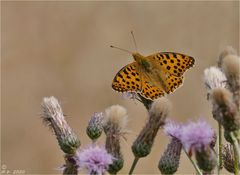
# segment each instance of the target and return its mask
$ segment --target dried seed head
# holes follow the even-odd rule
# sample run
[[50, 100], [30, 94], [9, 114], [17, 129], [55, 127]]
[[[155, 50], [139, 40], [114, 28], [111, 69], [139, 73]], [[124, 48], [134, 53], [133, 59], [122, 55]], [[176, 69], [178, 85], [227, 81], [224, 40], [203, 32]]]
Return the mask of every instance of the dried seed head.
[[170, 143], [168, 144], [167, 148], [164, 152], [159, 162], [158, 167], [162, 174], [174, 174], [177, 170], [179, 166], [179, 162], [181, 153], [182, 146], [181, 142], [177, 139], [176, 138], [172, 138]]
[[127, 112], [125, 108], [119, 105], [115, 105], [106, 109], [105, 114], [104, 127], [104, 131], [106, 135], [106, 148], [107, 152], [111, 154], [114, 158], [113, 163], [109, 165], [108, 172], [112, 174], [116, 174], [120, 169], [122, 169], [124, 161], [123, 158], [121, 151], [120, 144], [120, 137], [124, 134], [126, 130], [127, 118]]
[[233, 94], [234, 98], [234, 100], [237, 106], [239, 106], [240, 96], [240, 57], [236, 55], [228, 55], [223, 59], [222, 64], [222, 68], [224, 72], [226, 75], [228, 81], [227, 81], [229, 85], [229, 88]]
[[43, 112], [42, 118], [47, 125], [53, 130], [57, 138], [58, 142], [60, 146], [63, 151], [64, 152], [68, 154], [74, 154], [77, 149], [80, 145], [80, 141], [76, 135], [67, 123], [65, 119], [60, 105], [58, 101], [55, 97], [48, 97], [50, 98], [45, 97], [43, 100], [42, 104]]
[[228, 79], [239, 79], [240, 73], [240, 57], [239, 57], [236, 55], [228, 55], [223, 59], [222, 68]]
[[147, 156], [150, 152], [156, 135], [160, 127], [160, 126], [164, 125], [166, 117], [170, 114], [169, 113], [171, 106], [169, 101], [164, 97], [163, 97], [154, 101], [149, 111], [149, 117], [147, 122], [144, 127], [141, 131], [137, 138], [134, 142], [132, 146], [132, 152], [134, 153], [135, 157], [139, 157], [138, 158]]
[[213, 90], [212, 90], [211, 94], [211, 98], [212, 102], [218, 104], [220, 106], [228, 104], [232, 104], [233, 102], [232, 97], [232, 93], [228, 90], [225, 88], [217, 88]]
[[[233, 147], [229, 144], [225, 144], [227, 145], [224, 145], [222, 154], [223, 164], [224, 168], [231, 173], [232, 173], [236, 172], [234, 170], [234, 154]], [[240, 169], [240, 166], [239, 167]]]
[[218, 66], [221, 67], [222, 67], [222, 62], [225, 57], [229, 55], [237, 55], [237, 53], [235, 49], [231, 46], [227, 46], [225, 50], [220, 54], [219, 59]]
[[211, 98], [213, 105], [213, 115], [215, 119], [223, 125], [225, 130], [230, 131], [234, 131], [239, 129], [240, 127], [240, 117], [237, 108], [236, 104], [234, 103], [232, 93], [228, 90], [224, 88], [215, 88], [217, 89], [213, 89], [211, 93]]
[[95, 140], [101, 136], [103, 129], [103, 113], [94, 113], [94, 114], [90, 120], [87, 127], [86, 131], [88, 136], [93, 140]]

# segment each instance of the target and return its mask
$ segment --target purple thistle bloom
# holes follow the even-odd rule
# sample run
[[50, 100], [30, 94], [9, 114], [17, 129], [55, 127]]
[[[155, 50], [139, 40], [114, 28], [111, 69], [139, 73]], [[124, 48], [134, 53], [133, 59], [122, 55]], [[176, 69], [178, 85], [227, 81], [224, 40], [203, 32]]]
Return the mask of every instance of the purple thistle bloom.
[[169, 122], [168, 120], [164, 126], [164, 130], [165, 134], [169, 136], [177, 139], [180, 140], [181, 134], [182, 124], [178, 124], [174, 122], [169, 120]]
[[78, 152], [77, 156], [78, 158], [78, 162], [77, 162], [80, 169], [84, 169], [83, 168], [87, 169], [89, 174], [104, 174], [107, 170], [109, 165], [113, 163], [113, 157], [104, 149], [106, 148], [102, 148], [96, 145], [92, 145], [87, 148], [88, 149], [81, 150], [83, 151]]
[[206, 148], [212, 141], [214, 137], [214, 132], [213, 130], [208, 123], [203, 120], [199, 120], [196, 122], [190, 122], [186, 125], [182, 126], [181, 131], [181, 137], [180, 139], [184, 147], [188, 152], [193, 151], [199, 150], [203, 148]]

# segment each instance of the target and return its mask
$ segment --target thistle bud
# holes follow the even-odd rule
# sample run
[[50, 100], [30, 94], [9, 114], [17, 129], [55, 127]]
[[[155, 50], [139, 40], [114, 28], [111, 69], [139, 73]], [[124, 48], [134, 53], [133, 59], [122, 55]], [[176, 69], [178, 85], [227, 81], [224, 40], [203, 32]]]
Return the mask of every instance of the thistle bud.
[[179, 162], [181, 153], [182, 146], [181, 142], [177, 139], [176, 138], [172, 138], [170, 143], [168, 144], [167, 148], [163, 154], [159, 162], [158, 167], [162, 174], [174, 174], [177, 170], [179, 166]]
[[93, 141], [97, 139], [101, 136], [103, 129], [103, 113], [94, 113], [94, 114], [90, 120], [87, 127], [86, 132], [87, 134]]
[[156, 135], [160, 127], [160, 126], [164, 125], [166, 117], [168, 116], [170, 109], [170, 102], [164, 97], [161, 98], [153, 102], [149, 111], [149, 117], [147, 122], [143, 129], [141, 131], [137, 138], [134, 142], [132, 146], [132, 151], [137, 158], [144, 157], [148, 155], [151, 151], [152, 146]]
[[232, 47], [231, 46], [227, 46], [221, 53], [219, 57], [218, 66], [218, 67], [222, 67], [222, 63], [224, 58], [229, 55], [237, 55], [237, 54], [236, 50]]
[[205, 172], [207, 173], [211, 173], [214, 169], [217, 164], [217, 160], [215, 152], [209, 147], [205, 147], [204, 149], [204, 147], [201, 149], [197, 149], [195, 153], [196, 157], [197, 163], [200, 169], [201, 169]]

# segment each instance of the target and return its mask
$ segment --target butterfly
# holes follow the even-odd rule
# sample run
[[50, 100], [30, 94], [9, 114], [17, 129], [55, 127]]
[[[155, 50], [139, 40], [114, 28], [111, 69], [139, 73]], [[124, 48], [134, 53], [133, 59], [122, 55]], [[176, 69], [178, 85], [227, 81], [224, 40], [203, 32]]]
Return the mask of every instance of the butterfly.
[[[132, 55], [135, 61], [123, 67], [115, 76], [112, 83], [112, 88], [119, 92], [132, 92], [140, 94], [143, 97], [148, 99], [153, 100], [165, 95], [173, 92], [183, 84], [184, 77], [183, 76], [186, 70], [187, 70], [193, 66], [195, 62], [194, 58], [190, 56], [184, 54], [171, 52], [161, 52], [147, 56], [143, 56], [137, 52], [130, 52]], [[129, 52], [129, 51], [114, 46], [110, 46], [115, 48]], [[136, 46], [135, 38], [132, 32], [132, 34], [135, 46]]]
[[136, 52], [137, 53], [131, 53], [135, 61], [129, 64], [124, 67], [118, 72], [113, 80], [112, 84], [112, 88], [117, 91], [122, 92], [134, 92], [138, 93], [145, 98], [153, 100], [165, 95], [171, 93], [175, 90], [182, 85], [184, 77], [183, 76], [184, 72], [193, 66], [195, 61], [193, 57], [178, 53], [170, 52], [162, 52], [151, 55], [146, 57]]

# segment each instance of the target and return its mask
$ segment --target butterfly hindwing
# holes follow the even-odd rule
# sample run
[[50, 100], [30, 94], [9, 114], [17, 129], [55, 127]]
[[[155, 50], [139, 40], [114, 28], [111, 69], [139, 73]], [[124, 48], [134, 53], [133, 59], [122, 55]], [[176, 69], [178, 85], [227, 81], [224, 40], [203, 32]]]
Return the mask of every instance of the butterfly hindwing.
[[181, 77], [185, 71], [189, 69], [189, 68], [193, 66], [195, 61], [193, 57], [178, 53], [170, 52], [162, 52], [149, 56], [149, 58], [151, 57], [159, 62], [160, 66], [164, 68], [165, 70], [178, 77]]
[[160, 98], [158, 97], [164, 96], [165, 93], [163, 89], [162, 88], [151, 85], [152, 84], [146, 81], [145, 82], [143, 78], [142, 80], [142, 89], [141, 93], [145, 98], [152, 99], [152, 100], [155, 99]]
[[120, 92], [130, 92], [128, 91], [140, 92], [141, 84], [139, 73], [136, 68], [137, 68], [137, 64], [138, 63], [134, 62], [132, 63], [131, 63], [122, 68], [116, 75], [113, 81], [112, 86], [113, 89]]
[[172, 75], [171, 75], [166, 78], [166, 82], [167, 86], [166, 87], [166, 91], [168, 94], [174, 91], [183, 84], [183, 77], [179, 77]]

